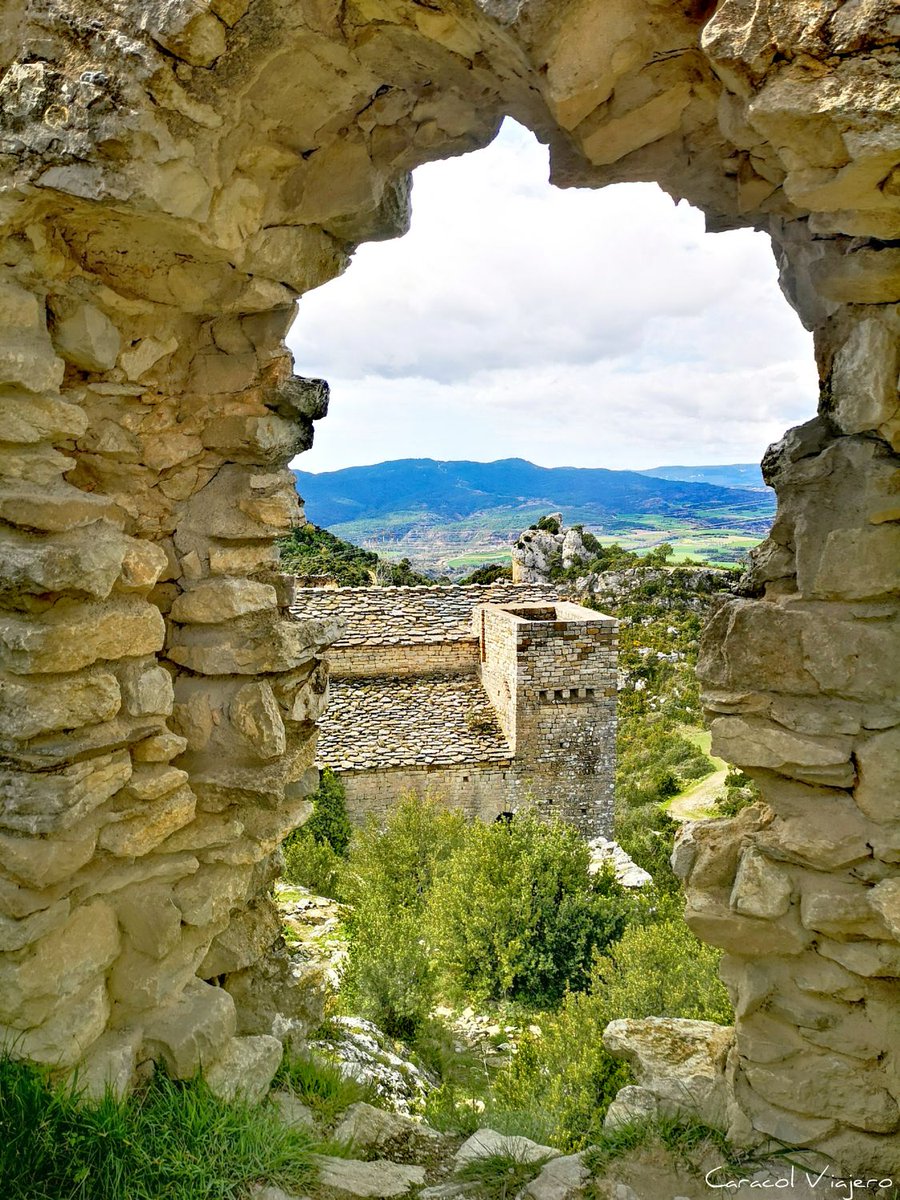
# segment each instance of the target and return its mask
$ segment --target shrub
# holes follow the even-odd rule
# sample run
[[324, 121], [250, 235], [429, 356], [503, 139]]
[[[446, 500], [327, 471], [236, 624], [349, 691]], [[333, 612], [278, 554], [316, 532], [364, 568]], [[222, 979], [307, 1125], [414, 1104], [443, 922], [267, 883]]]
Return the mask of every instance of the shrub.
[[348, 917], [349, 950], [342, 981], [342, 1000], [349, 1010], [372, 1020], [393, 1037], [412, 1038], [427, 1017], [435, 997], [434, 975], [423, 936], [422, 915], [439, 864], [450, 856], [465, 836], [465, 820], [459, 812], [446, 810], [434, 797], [410, 794], [401, 798], [392, 808], [383, 829], [371, 818], [352, 840], [343, 891], [353, 907]]
[[681, 918], [671, 918], [654, 924], [631, 926], [605, 956], [598, 958], [593, 971], [592, 994], [600, 995], [610, 1020], [619, 1017], [667, 1016], [712, 1021], [728, 1025], [734, 1019], [727, 992], [718, 977], [720, 951], [699, 941]]
[[717, 977], [718, 951], [699, 942], [664, 900], [665, 919], [653, 924], [630, 926], [606, 955], [597, 957], [592, 972], [590, 992], [568, 994], [558, 1012], [542, 1019], [542, 1036], [524, 1036], [517, 1056], [498, 1078], [495, 1088], [495, 1103], [519, 1111], [541, 1111], [551, 1116], [548, 1137], [557, 1145], [576, 1150], [600, 1138], [603, 1116], [618, 1090], [629, 1081], [627, 1067], [605, 1050], [600, 1036], [607, 1022], [622, 1017], [670, 1016], [730, 1023], [733, 1016], [725, 989]]
[[335, 774], [331, 768], [326, 767], [322, 770], [318, 788], [312, 797], [313, 813], [302, 828], [305, 833], [313, 837], [318, 843], [328, 843], [336, 853], [342, 856], [346, 855], [351, 839], [352, 829], [347, 812], [345, 788], [339, 776]]
[[[370, 904], [387, 911], [408, 908], [421, 912], [440, 863], [449, 857], [464, 839], [466, 828], [465, 819], [458, 810], [449, 810], [434, 796], [410, 793], [401, 797], [391, 808], [383, 827], [371, 816], [355, 834], [350, 849], [346, 886], [348, 900], [359, 908]], [[351, 924], [360, 924], [356, 918]]]
[[472, 825], [464, 841], [438, 874], [429, 905], [428, 925], [434, 944], [436, 965], [452, 995], [476, 1001], [507, 999], [538, 1005], [555, 1003], [569, 986], [578, 988], [586, 984], [593, 948], [606, 945], [622, 933], [630, 904], [610, 876], [597, 883], [588, 874], [589, 850], [577, 831], [559, 821], [546, 822], [527, 812], [506, 823]]
[[351, 838], [352, 830], [346, 808], [345, 791], [342, 781], [329, 767], [321, 772], [319, 785], [312, 797], [313, 812], [304, 825], [290, 834], [282, 846], [284, 860], [283, 877], [289, 882], [309, 889], [319, 895], [340, 898], [344, 861]]
[[309, 1135], [284, 1125], [269, 1107], [217, 1100], [201, 1080], [181, 1084], [157, 1073], [142, 1090], [122, 1102], [111, 1095], [95, 1102], [81, 1097], [71, 1082], [53, 1083], [46, 1072], [3, 1057], [0, 1061], [0, 1188], [4, 1200], [157, 1200], [164, 1196], [169, 1200], [232, 1200], [261, 1179], [292, 1190], [305, 1190], [314, 1179]]
[[329, 843], [317, 841], [302, 829], [289, 836], [282, 848], [284, 861], [283, 878], [288, 882], [308, 889], [315, 894], [340, 900], [343, 896], [341, 883], [345, 866], [345, 859], [335, 852]]

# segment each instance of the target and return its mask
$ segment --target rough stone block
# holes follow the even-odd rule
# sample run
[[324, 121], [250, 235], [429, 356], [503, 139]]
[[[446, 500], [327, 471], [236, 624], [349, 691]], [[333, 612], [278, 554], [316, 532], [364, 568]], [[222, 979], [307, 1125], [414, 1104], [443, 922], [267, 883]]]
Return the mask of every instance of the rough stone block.
[[721, 1127], [727, 1108], [727, 1094], [725, 1082], [725, 1063], [734, 1040], [734, 1029], [706, 1022], [653, 1017], [640, 1020], [623, 1019], [610, 1022], [603, 1031], [603, 1044], [611, 1054], [628, 1062], [634, 1072], [636, 1084], [676, 1111], [688, 1113], [715, 1127]]
[[[119, 952], [120, 938], [114, 911], [102, 901], [94, 901], [75, 910], [68, 919], [25, 949], [0, 959], [0, 1020], [16, 1025], [24, 1019], [27, 1028], [29, 1010], [35, 1001], [50, 998], [55, 1002], [59, 997], [66, 996], [104, 973]], [[38, 1018], [30, 1024], [38, 1024], [42, 1018]]]
[[854, 799], [860, 810], [873, 821], [884, 822], [900, 821], [900, 729], [896, 728], [874, 734], [857, 744], [855, 752], [859, 777], [854, 793]]
[[138, 952], [153, 957], [162, 958], [174, 948], [178, 941], [181, 930], [181, 912], [173, 901], [170, 889], [159, 885], [147, 884], [142, 886], [124, 889], [111, 899], [122, 927], [130, 942]]
[[0, 1026], [0, 1044], [8, 1044], [15, 1055], [59, 1069], [75, 1067], [93, 1043], [102, 1035], [109, 1019], [110, 1009], [104, 981], [92, 980], [58, 1006], [44, 1021], [25, 1030]]
[[107, 1031], [93, 1043], [83, 1061], [78, 1065], [76, 1084], [89, 1098], [100, 1099], [109, 1094], [119, 1099], [126, 1098], [134, 1081], [137, 1056], [141, 1047], [142, 1035], [140, 1031], [133, 1030]]
[[8, 833], [0, 833], [0, 857], [3, 863], [3, 870], [29, 887], [41, 889], [51, 887], [72, 876], [93, 857], [97, 839], [97, 831], [93, 822], [87, 825], [49, 836]]
[[819, 1119], [835, 1119], [863, 1129], [888, 1133], [900, 1128], [900, 1110], [885, 1086], [886, 1080], [881, 1071], [861, 1069], [859, 1063], [833, 1054], [808, 1053], [795, 1055], [790, 1061], [790, 1070], [786, 1071], [756, 1064], [745, 1063], [743, 1071], [754, 1090], [771, 1103], [790, 1111], [799, 1109], [803, 1115]]
[[195, 818], [196, 798], [189, 787], [183, 786], [157, 800], [146, 802], [138, 816], [108, 825], [101, 830], [99, 837], [99, 847], [118, 857], [141, 857], [157, 847], [172, 833], [190, 823]]
[[65, 923], [70, 913], [70, 903], [68, 899], [61, 899], [47, 907], [17, 919], [6, 916], [0, 916], [0, 952], [18, 951], [29, 945]]
[[173, 603], [169, 614], [172, 620], [181, 623], [218, 624], [243, 615], [277, 608], [277, 597], [274, 587], [248, 579], [232, 578], [214, 580], [205, 580], [178, 596]]
[[173, 1078], [190, 1079], [201, 1067], [216, 1060], [235, 1033], [235, 1014], [233, 1000], [227, 992], [197, 980], [184, 990], [183, 994], [167, 1008], [154, 1014], [145, 1026], [145, 1045], [154, 1056], [161, 1056]]
[[776, 918], [786, 913], [790, 905], [792, 886], [790, 875], [751, 846], [742, 853], [731, 894], [730, 904], [737, 912], [750, 916], [766, 918]]
[[227, 1043], [223, 1055], [205, 1069], [204, 1077], [211, 1091], [221, 1099], [229, 1101], [239, 1098], [251, 1103], [259, 1102], [264, 1098], [280, 1065], [283, 1054], [283, 1045], [277, 1038], [265, 1035], [234, 1037]]
[[39, 616], [30, 617], [7, 615], [0, 618], [0, 666], [16, 674], [76, 671], [97, 661], [158, 652], [163, 647], [165, 628], [162, 616], [155, 606], [135, 597], [124, 597], [91, 603], [67, 599], [60, 600]]
[[115, 366], [121, 344], [121, 339], [118, 330], [105, 314], [89, 303], [65, 304], [60, 308], [52, 330], [53, 342], [59, 354], [74, 366], [89, 372], [100, 372]]
[[98, 807], [127, 783], [132, 771], [131, 759], [127, 751], [119, 751], [91, 758], [51, 772], [26, 772], [0, 766], [0, 797], [3, 801], [3, 809], [0, 813], [0, 826], [25, 833], [50, 833], [70, 828], [82, 817]]
[[82, 726], [111, 719], [118, 713], [121, 702], [120, 686], [114, 675], [101, 669], [70, 676], [57, 675], [33, 678], [9, 675], [0, 676], [0, 724], [4, 738], [26, 740], [41, 734], [66, 729], [75, 729]]

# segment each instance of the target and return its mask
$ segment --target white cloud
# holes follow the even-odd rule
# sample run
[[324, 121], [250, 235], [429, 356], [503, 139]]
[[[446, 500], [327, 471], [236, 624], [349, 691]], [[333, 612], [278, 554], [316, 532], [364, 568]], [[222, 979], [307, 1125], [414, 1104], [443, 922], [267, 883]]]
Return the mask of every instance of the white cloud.
[[770, 441], [815, 411], [816, 386], [810, 338], [780, 293], [768, 239], [749, 230], [707, 236], [700, 212], [671, 202], [655, 185], [617, 185], [600, 191], [552, 189], [547, 182], [547, 152], [523, 129], [508, 122], [493, 146], [473, 155], [423, 167], [415, 174], [413, 230], [400, 241], [362, 246], [345, 276], [304, 297], [290, 338], [298, 373], [328, 377], [332, 385], [332, 413], [318, 426], [315, 447], [295, 464], [314, 471], [401, 457], [492, 459], [518, 455], [544, 465], [625, 466], [758, 460]]

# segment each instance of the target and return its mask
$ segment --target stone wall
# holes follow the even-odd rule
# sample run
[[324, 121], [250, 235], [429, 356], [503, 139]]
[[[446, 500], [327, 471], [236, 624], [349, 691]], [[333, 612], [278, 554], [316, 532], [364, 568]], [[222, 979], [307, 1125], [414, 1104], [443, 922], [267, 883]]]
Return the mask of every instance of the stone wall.
[[491, 822], [500, 815], [532, 800], [531, 792], [522, 773], [511, 760], [485, 763], [473, 762], [465, 766], [441, 767], [409, 767], [375, 770], [342, 772], [341, 778], [346, 790], [348, 812], [354, 824], [362, 824], [369, 815], [383, 820], [398, 797], [410, 792], [437, 797], [450, 808], [461, 809], [469, 819]]
[[738, 1008], [731, 1130], [750, 1142], [770, 1134], [818, 1145], [849, 1170], [895, 1169], [900, 1122], [897, 1044], [885, 1030], [898, 982], [897, 615], [897, 379], [900, 284], [896, 14], [888, 0], [786, 4], [781, 0], [457, 0], [425, 6], [392, 0], [119, 0], [90, 11], [76, 0], [13, 5], [0, 24], [0, 306], [2, 606], [0, 652], [3, 734], [0, 1019], [20, 1053], [67, 1066], [81, 1057], [125, 1083], [138, 1059], [163, 1057], [177, 1074], [236, 1055], [232, 1033], [256, 1034], [286, 1000], [269, 974], [247, 1010], [249, 961], [274, 933], [260, 895], [281, 833], [301, 819], [324, 683], [320, 662], [329, 622], [289, 620], [271, 545], [296, 512], [287, 459], [308, 445], [324, 389], [293, 378], [283, 342], [298, 295], [341, 273], [355, 244], [405, 231], [409, 169], [486, 144], [507, 112], [550, 142], [553, 182], [566, 187], [651, 179], [704, 209], [710, 229], [756, 226], [772, 236], [786, 294], [814, 335], [822, 391], [819, 417], [789, 434], [765, 460], [780, 508], [745, 595], [720, 611], [706, 635], [701, 671], [719, 750], [758, 777], [767, 806], [734, 821], [695, 830], [680, 852], [694, 927], [728, 951], [725, 971]]
[[332, 646], [326, 655], [330, 674], [336, 678], [367, 677], [386, 675], [399, 677], [450, 674], [474, 674], [478, 666], [478, 647], [474, 637], [455, 641], [439, 642], [415, 642], [385, 646]]

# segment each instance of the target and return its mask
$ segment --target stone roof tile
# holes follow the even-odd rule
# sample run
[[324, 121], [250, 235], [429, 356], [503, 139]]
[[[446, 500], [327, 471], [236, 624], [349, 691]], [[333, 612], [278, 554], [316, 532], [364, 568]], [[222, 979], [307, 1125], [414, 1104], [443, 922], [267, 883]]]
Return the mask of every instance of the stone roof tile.
[[447, 676], [420, 678], [341, 679], [332, 681], [329, 706], [319, 725], [317, 764], [343, 771], [393, 768], [431, 763], [445, 765], [510, 761], [513, 755], [480, 682], [473, 676]]

